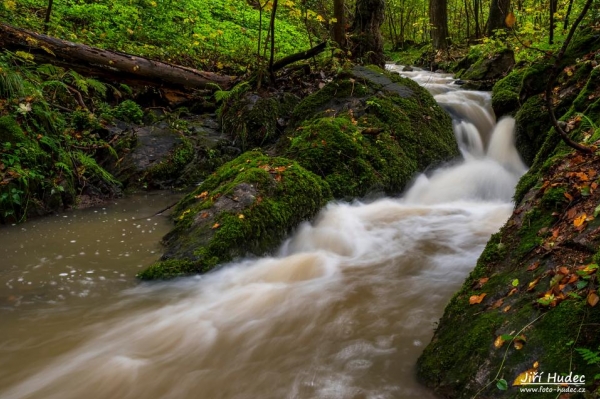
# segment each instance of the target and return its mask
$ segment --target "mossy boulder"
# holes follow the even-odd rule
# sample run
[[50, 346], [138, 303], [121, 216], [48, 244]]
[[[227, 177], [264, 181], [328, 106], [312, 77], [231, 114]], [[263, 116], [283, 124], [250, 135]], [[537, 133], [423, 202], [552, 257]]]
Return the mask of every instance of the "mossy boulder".
[[372, 191], [380, 191], [390, 194], [398, 193], [415, 173], [459, 155], [452, 128], [451, 118], [435, 101], [428, 92], [413, 81], [384, 71], [376, 67], [355, 67], [304, 100], [295, 108], [291, 122], [292, 128], [280, 144], [280, 151], [328, 181], [336, 198], [348, 198], [362, 196]]
[[[546, 375], [555, 373], [585, 375], [587, 395], [596, 398], [598, 394], [598, 364], [589, 364], [576, 348], [597, 352], [600, 347], [600, 337], [597, 333], [600, 313], [596, 311], [594, 300], [598, 287], [600, 255], [600, 221], [593, 217], [600, 202], [600, 191], [595, 189], [600, 175], [600, 156], [596, 153], [584, 156], [564, 144], [554, 130], [545, 128], [545, 102], [540, 95], [528, 97], [517, 115], [517, 122], [529, 127], [530, 132], [542, 131], [543, 143], [537, 152], [531, 168], [520, 180], [514, 198], [517, 205], [514, 213], [500, 232], [492, 236], [476, 265], [458, 293], [451, 299], [430, 343], [418, 361], [418, 375], [421, 380], [442, 396], [456, 398], [484, 397], [488, 398], [530, 397], [512, 384], [522, 373], [533, 369]], [[588, 68], [586, 73], [577, 73], [578, 65], [560, 78], [557, 91], [565, 94], [557, 106], [557, 112], [573, 139], [591, 145], [600, 146], [600, 88], [592, 71]], [[572, 87], [577, 87], [578, 99], [582, 90], [588, 101], [566, 104], [565, 98], [573, 98]], [[508, 392], [497, 389], [499, 380], [507, 381]], [[535, 394], [543, 398], [556, 398], [556, 392]]]
[[[600, 157], [596, 156], [586, 162], [577, 154], [558, 155], [544, 174], [546, 183], [530, 190], [513, 215], [499, 233], [492, 236], [473, 271], [449, 303], [430, 343], [418, 361], [418, 375], [422, 381], [444, 397], [458, 398], [485, 397], [528, 397], [512, 385], [521, 373], [535, 368], [546, 373], [573, 373], [586, 376], [588, 390], [595, 390], [593, 376], [598, 373], [598, 366], [589, 364], [572, 348], [588, 348], [596, 351], [600, 344], [600, 337], [593, 326], [600, 321], [600, 313], [594, 310], [586, 300], [594, 292], [598, 275], [597, 266], [600, 256], [597, 252], [600, 245], [599, 223], [591, 220], [579, 227], [574, 224], [570, 214], [578, 215], [592, 212], [600, 199], [600, 191], [582, 195], [580, 174], [600, 171]], [[509, 392], [498, 391], [496, 384], [500, 378], [508, 382]], [[565, 176], [566, 166], [574, 173]], [[539, 397], [554, 398], [554, 394]], [[472, 299], [482, 297], [481, 303]]]
[[514, 115], [520, 106], [520, 102], [519, 93], [522, 85], [523, 75], [520, 71], [513, 71], [505, 77], [499, 80], [492, 88], [492, 107], [497, 118], [507, 115]]
[[173, 212], [176, 228], [164, 237], [166, 251], [161, 260], [137, 275], [142, 279], [152, 279], [167, 278], [209, 271], [218, 265], [249, 254], [262, 255], [276, 248], [287, 234], [301, 222], [312, 218], [332, 197], [328, 184], [321, 178], [308, 171], [292, 160], [280, 157], [271, 157], [255, 151], [245, 153], [220, 168], [195, 190], [180, 201]]
[[504, 49], [488, 57], [483, 57], [471, 65], [465, 72], [460, 75], [461, 80], [469, 81], [465, 86], [472, 89], [485, 90], [491, 89], [496, 81], [507, 75], [512, 69], [515, 64], [514, 52], [510, 49]]
[[418, 170], [418, 164], [414, 157], [407, 155], [400, 144], [389, 133], [381, 131], [375, 139], [363, 133], [365, 128], [355, 125], [345, 116], [335, 118], [320, 118], [303, 124], [292, 139], [288, 153], [289, 157], [297, 160], [300, 165], [325, 179], [329, 185], [335, 198], [353, 198], [363, 196], [370, 192], [377, 191], [388, 193], [398, 193]]
[[253, 92], [242, 92], [230, 96], [223, 104], [220, 109], [220, 114], [223, 132], [232, 139], [234, 144], [243, 151], [273, 143], [280, 137], [294, 108], [300, 100], [297, 96], [291, 93], [268, 93], [260, 95]]

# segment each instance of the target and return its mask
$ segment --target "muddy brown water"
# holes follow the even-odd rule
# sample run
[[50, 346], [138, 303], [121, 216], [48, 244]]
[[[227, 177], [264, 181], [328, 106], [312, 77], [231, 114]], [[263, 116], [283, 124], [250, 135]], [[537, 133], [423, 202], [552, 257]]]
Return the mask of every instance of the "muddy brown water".
[[[434, 397], [415, 379], [415, 365], [450, 297], [462, 284], [490, 236], [503, 224], [513, 210], [510, 200], [516, 181], [525, 168], [515, 157], [510, 119], [480, 137], [474, 123], [457, 119], [455, 126], [465, 159], [418, 178], [404, 197], [383, 199], [369, 203], [332, 203], [312, 222], [300, 226], [272, 257], [242, 259], [207, 275], [156, 283], [138, 283], [134, 274], [160, 257], [159, 240], [171, 227], [165, 216], [145, 218], [175, 200], [163, 194], [126, 198], [108, 206], [39, 219], [20, 225], [0, 228], [0, 398], [88, 399], [115, 398], [221, 398], [225, 399], [268, 398], [373, 399]], [[476, 108], [486, 112], [485, 95], [480, 95]]]

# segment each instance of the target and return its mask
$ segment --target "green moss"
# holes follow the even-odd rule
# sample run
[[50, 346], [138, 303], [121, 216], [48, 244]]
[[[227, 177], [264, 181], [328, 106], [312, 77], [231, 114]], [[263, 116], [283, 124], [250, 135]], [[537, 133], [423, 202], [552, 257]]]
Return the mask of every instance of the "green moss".
[[248, 254], [262, 255], [275, 248], [291, 230], [301, 222], [314, 216], [331, 198], [331, 192], [326, 182], [291, 160], [279, 157], [273, 158], [257, 152], [248, 152], [223, 166], [194, 191], [181, 200], [174, 210], [174, 216], [177, 222], [176, 228], [164, 238], [168, 250], [162, 260], [137, 276], [143, 279], [166, 278], [186, 274], [206, 272], [218, 265]]
[[529, 98], [518, 111], [515, 117], [517, 126], [516, 143], [517, 148], [523, 159], [527, 164], [531, 165], [537, 153], [542, 146], [545, 140], [545, 134], [550, 129], [551, 124], [544, 98], [540, 95]]
[[[298, 134], [292, 138], [287, 155], [296, 160], [303, 166], [326, 180], [335, 198], [350, 198], [363, 196], [372, 191], [383, 191], [387, 193], [399, 192], [417, 170], [417, 165], [388, 133], [383, 133], [374, 138], [361, 134], [361, 128], [356, 126], [347, 117], [323, 118], [304, 124]], [[368, 126], [377, 126], [373, 122]]]
[[220, 109], [220, 114], [223, 131], [233, 137], [235, 143], [243, 150], [252, 148], [272, 143], [281, 136], [281, 128], [278, 124], [279, 119], [288, 119], [299, 101], [298, 97], [290, 93], [286, 93], [273, 97], [261, 97], [256, 94], [243, 92], [239, 95], [231, 96]]
[[144, 175], [143, 180], [150, 182], [161, 180], [167, 180], [176, 178], [183, 169], [194, 157], [194, 147], [190, 140], [184, 137], [181, 137], [181, 143], [173, 149], [167, 158], [149, 168]]
[[27, 139], [23, 131], [15, 119], [8, 115], [0, 117], [0, 143], [8, 143], [15, 144], [23, 141]]
[[494, 86], [492, 90], [492, 106], [497, 118], [507, 114], [514, 114], [518, 109], [520, 104], [519, 95], [523, 78], [523, 74], [519, 71], [513, 71], [504, 78], [498, 81]]
[[589, 96], [600, 88], [600, 69], [596, 68], [592, 70], [586, 83], [573, 103], [574, 110], [581, 112], [585, 111], [588, 106], [590, 102]]
[[354, 78], [349, 77], [345, 74], [334, 81], [327, 84], [321, 89], [303, 99], [295, 108], [292, 115], [292, 123], [295, 127], [304, 121], [325, 116], [323, 112], [327, 109], [334, 109], [336, 104], [353, 97], [358, 98], [362, 98], [374, 92], [363, 80], [358, 81]]

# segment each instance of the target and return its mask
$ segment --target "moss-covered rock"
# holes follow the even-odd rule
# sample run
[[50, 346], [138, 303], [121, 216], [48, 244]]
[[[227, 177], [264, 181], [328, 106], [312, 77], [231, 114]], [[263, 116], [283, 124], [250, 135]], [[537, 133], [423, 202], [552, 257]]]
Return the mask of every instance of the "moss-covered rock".
[[413, 81], [384, 71], [376, 67], [355, 67], [304, 100], [295, 108], [292, 119], [292, 128], [280, 146], [285, 154], [328, 181], [336, 198], [346, 198], [366, 195], [369, 191], [382, 191], [389, 194], [398, 193], [415, 173], [459, 155], [452, 128], [450, 117], [434, 100], [428, 92]]
[[[531, 140], [530, 156], [538, 148], [532, 167], [521, 179], [515, 194], [516, 210], [500, 232], [492, 236], [473, 271], [447, 306], [430, 345], [426, 348], [418, 363], [418, 373], [423, 382], [445, 397], [459, 398], [482, 397], [531, 397], [512, 384], [522, 372], [533, 369], [546, 373], [586, 375], [586, 389], [598, 396], [598, 364], [588, 363], [576, 349], [587, 349], [598, 353], [600, 341], [595, 325], [600, 322], [600, 316], [589, 299], [597, 295], [600, 239], [600, 221], [593, 218], [600, 200], [600, 191], [596, 190], [600, 173], [600, 156], [578, 154], [560, 140], [558, 134], [548, 127], [544, 100], [540, 94], [526, 97], [522, 108], [517, 114], [517, 124], [527, 129], [521, 133]], [[598, 147], [600, 136], [596, 121], [600, 122], [600, 88], [592, 70], [581, 63], [569, 65], [558, 81], [556, 111], [572, 139]], [[508, 382], [508, 392], [499, 390], [496, 385], [501, 380]], [[536, 393], [536, 397], [556, 398], [556, 392]]]
[[336, 118], [320, 118], [302, 125], [297, 135], [293, 137], [288, 152], [289, 157], [298, 161], [302, 166], [325, 179], [331, 188], [334, 198], [351, 198], [360, 197], [372, 191], [380, 191], [388, 193], [398, 193], [419, 168], [414, 157], [408, 156], [396, 140], [388, 133], [382, 132], [374, 139], [363, 133], [365, 128], [355, 125], [346, 116]]
[[463, 73], [459, 76], [462, 80], [471, 81], [470, 84], [473, 86], [467, 88], [475, 88], [481, 90], [489, 90], [494, 84], [497, 81], [508, 74], [515, 64], [514, 52], [510, 49], [504, 49], [488, 57], [481, 58], [474, 63]]
[[244, 151], [249, 149], [274, 143], [280, 136], [292, 111], [299, 101], [298, 97], [290, 93], [278, 93], [264, 97], [255, 93], [247, 92], [233, 95], [225, 101], [220, 110], [223, 132], [233, 139], [234, 144]]
[[505, 115], [513, 115], [518, 110], [520, 103], [519, 94], [521, 87], [523, 77], [521, 71], [514, 71], [509, 74], [500, 80], [493, 86], [492, 93], [492, 107], [497, 118], [499, 118]]
[[[600, 157], [596, 156], [587, 163], [576, 154], [558, 156], [544, 174], [546, 182], [530, 191], [502, 230], [491, 238], [473, 271], [447, 307], [430, 344], [425, 350], [418, 363], [418, 375], [426, 384], [445, 397], [457, 398], [486, 397], [529, 397], [512, 384], [521, 373], [535, 368], [546, 373], [573, 373], [586, 376], [588, 390], [596, 390], [593, 375], [598, 373], [598, 366], [589, 364], [572, 348], [587, 348], [596, 351], [600, 344], [600, 338], [591, 326], [600, 320], [600, 315], [587, 302], [587, 297], [596, 290], [597, 272], [596, 253], [600, 244], [599, 223], [591, 220], [580, 226], [572, 222], [575, 216], [592, 212], [600, 199], [600, 193], [589, 194], [580, 188], [590, 170], [600, 170]], [[508, 382], [509, 392], [499, 391], [495, 384], [502, 378]], [[481, 303], [470, 299], [483, 296]], [[564, 175], [566, 166], [573, 172]], [[555, 398], [555, 393], [540, 397]]]
[[173, 212], [177, 227], [163, 239], [167, 249], [161, 260], [138, 275], [142, 279], [170, 278], [188, 274], [206, 272], [220, 264], [248, 254], [262, 255], [274, 249], [291, 230], [303, 221], [312, 218], [332, 197], [327, 183], [292, 160], [279, 157], [270, 157], [257, 152], [247, 152], [220, 168], [193, 192], [180, 201]]

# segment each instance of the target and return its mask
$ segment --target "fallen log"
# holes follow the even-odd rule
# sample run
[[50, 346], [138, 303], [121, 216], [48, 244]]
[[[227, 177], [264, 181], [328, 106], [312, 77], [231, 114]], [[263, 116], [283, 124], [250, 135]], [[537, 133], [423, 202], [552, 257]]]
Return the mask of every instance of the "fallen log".
[[275, 62], [272, 66], [271, 71], [274, 72], [294, 62], [307, 59], [315, 56], [322, 52], [326, 49], [326, 42], [323, 42], [312, 48], [308, 50], [293, 54]]
[[234, 77], [199, 70], [149, 59], [115, 51], [101, 49], [82, 44], [75, 43], [48, 36], [23, 29], [0, 23], [0, 48], [16, 51], [25, 51], [33, 55], [37, 63], [50, 63], [54, 65], [66, 67], [87, 75], [92, 75], [120, 81], [135, 81], [141, 84], [160, 87], [164, 86], [189, 89], [217, 89], [216, 84], [222, 90], [228, 90], [234, 83]]

